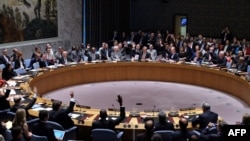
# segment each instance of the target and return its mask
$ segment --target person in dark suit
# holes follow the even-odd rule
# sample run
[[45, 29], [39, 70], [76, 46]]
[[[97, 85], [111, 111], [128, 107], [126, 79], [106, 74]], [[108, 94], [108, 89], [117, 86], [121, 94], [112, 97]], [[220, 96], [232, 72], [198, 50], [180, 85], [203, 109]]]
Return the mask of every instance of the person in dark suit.
[[52, 121], [56, 122], [61, 125], [64, 129], [68, 129], [74, 126], [74, 122], [72, 120], [69, 116], [68, 114], [72, 112], [75, 104], [74, 93], [72, 92], [70, 92], [70, 96], [71, 98], [70, 103], [67, 109], [62, 109], [61, 106], [62, 103], [59, 101], [54, 100], [52, 106], [53, 110], [49, 112], [49, 120]]
[[2, 72], [2, 79], [6, 80], [7, 81], [12, 78], [12, 77], [17, 76], [16, 72], [14, 71], [11, 64], [5, 64], [5, 67]]
[[32, 107], [35, 103], [37, 99], [36, 100], [37, 93], [36, 95], [36, 91], [35, 89], [35, 94], [34, 94], [32, 99], [31, 100], [27, 105], [23, 105], [21, 102], [22, 98], [20, 95], [16, 95], [14, 98], [14, 104], [10, 109], [10, 111], [16, 113], [16, 111], [20, 108], [25, 109], [26, 113], [26, 119], [28, 120], [32, 118], [30, 116], [28, 110], [32, 108]]
[[47, 122], [49, 118], [49, 114], [48, 111], [44, 110], [40, 110], [42, 111], [39, 111], [39, 122], [34, 124], [32, 127], [32, 133], [36, 135], [42, 136], [46, 136], [48, 140], [49, 141], [58, 141], [55, 136], [54, 133], [53, 128], [47, 124], [46, 125], [46, 120]]
[[154, 124], [154, 120], [151, 118], [146, 118], [145, 121], [145, 126], [144, 124], [145, 131], [144, 133], [140, 133], [136, 135], [136, 141], [151, 141], [151, 139], [154, 133], [154, 128], [155, 128]]
[[120, 113], [119, 117], [116, 118], [118, 119], [113, 120], [109, 118], [107, 120], [107, 111], [105, 109], [101, 109], [100, 112], [100, 120], [94, 121], [92, 124], [92, 129], [96, 129], [98, 128], [105, 129], [109, 129], [115, 131], [116, 131], [115, 128], [116, 125], [120, 124], [120, 122], [122, 122], [125, 118], [125, 107], [123, 107], [123, 101], [121, 96], [119, 95], [118, 94], [118, 98], [117, 100], [120, 106]]
[[218, 66], [222, 67], [226, 67], [226, 65], [227, 59], [226, 59], [224, 51], [220, 51], [218, 56], [217, 59], [216, 64], [218, 64]]
[[10, 108], [10, 104], [8, 100], [6, 99], [8, 98], [10, 93], [10, 89], [6, 89], [5, 93], [4, 94], [0, 93], [0, 110], [10, 109], [8, 108]]
[[155, 123], [155, 131], [164, 130], [170, 130], [174, 131], [175, 130], [174, 127], [173, 123], [172, 123], [168, 120], [167, 119], [166, 113], [164, 111], [160, 111], [158, 114], [158, 117], [159, 121]]
[[34, 64], [35, 63], [39, 63], [40, 66], [41, 56], [41, 54], [37, 53], [33, 53], [34, 55], [33, 59], [32, 57], [30, 63], [28, 67], [29, 68], [34, 69], [33, 63]]
[[174, 61], [174, 62], [178, 62], [179, 60], [179, 56], [177, 52], [176, 51], [175, 47], [171, 47], [171, 51], [168, 59]]
[[193, 119], [192, 124], [193, 127], [197, 127], [195, 126], [199, 125], [199, 131], [201, 131], [207, 127], [207, 126], [210, 122], [213, 123], [217, 123], [218, 118], [218, 114], [214, 112], [210, 111], [211, 108], [209, 104], [207, 103], [203, 103], [202, 107], [203, 113], [197, 117], [198, 118]]
[[68, 52], [67, 51], [63, 51], [62, 54], [62, 55], [59, 59], [59, 64], [67, 64], [71, 62], [73, 62], [73, 60], [68, 56]]
[[88, 59], [89, 62], [99, 60], [99, 58], [100, 58], [98, 53], [96, 53], [96, 48], [94, 47], [92, 47], [90, 51], [87, 51], [89, 52], [85, 55], [89, 58]]
[[103, 47], [100, 51], [102, 52], [100, 52], [101, 58], [101, 60], [108, 60], [109, 57], [110, 59], [111, 55], [111, 50], [109, 48], [107, 43], [105, 43]]
[[172, 134], [172, 141], [182, 141], [191, 140], [191, 138], [193, 134], [192, 132], [188, 131], [187, 127], [188, 125], [188, 119], [184, 118], [180, 118], [179, 123], [180, 130], [176, 131], [175, 130]]
[[8, 55], [8, 50], [7, 49], [3, 49], [2, 54], [0, 57], [0, 64], [5, 64], [10, 63], [10, 59], [11, 59]]
[[151, 55], [148, 51], [147, 53], [147, 48], [145, 45], [142, 49], [142, 51], [139, 55], [139, 61], [144, 62], [149, 61], [151, 59]]
[[23, 57], [22, 53], [19, 51], [17, 53], [16, 59], [13, 61], [15, 62], [14, 65], [14, 69], [18, 69], [21, 68], [25, 69], [26, 68]]

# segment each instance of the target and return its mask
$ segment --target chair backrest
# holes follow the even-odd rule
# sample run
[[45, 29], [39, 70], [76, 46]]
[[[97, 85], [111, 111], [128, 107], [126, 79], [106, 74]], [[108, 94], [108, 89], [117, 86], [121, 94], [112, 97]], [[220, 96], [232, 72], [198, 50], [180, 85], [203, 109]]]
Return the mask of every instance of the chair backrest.
[[107, 129], [93, 129], [91, 134], [94, 141], [116, 141], [116, 139], [117, 141], [116, 134], [113, 130]]
[[9, 111], [7, 112], [8, 116], [8, 119], [13, 120], [16, 114], [16, 113]]
[[28, 120], [27, 123], [29, 128], [32, 128], [33, 124], [39, 122], [39, 118], [35, 118], [35, 119]]
[[155, 131], [154, 134], [159, 134], [162, 138], [163, 141], [171, 141], [172, 139], [172, 133], [175, 131], [169, 130], [158, 130], [160, 131]]
[[47, 137], [45, 136], [39, 136], [34, 134], [33, 133], [30, 141], [48, 141]]
[[9, 118], [8, 114], [9, 110], [10, 109], [6, 109], [4, 110], [0, 110], [0, 118], [1, 122], [3, 120], [8, 120]]
[[46, 123], [52, 127], [54, 129], [60, 130], [64, 131], [65, 129], [59, 124], [55, 122], [51, 121], [47, 121]]
[[33, 64], [33, 68], [35, 69], [39, 69], [40, 67], [39, 63], [37, 62]]

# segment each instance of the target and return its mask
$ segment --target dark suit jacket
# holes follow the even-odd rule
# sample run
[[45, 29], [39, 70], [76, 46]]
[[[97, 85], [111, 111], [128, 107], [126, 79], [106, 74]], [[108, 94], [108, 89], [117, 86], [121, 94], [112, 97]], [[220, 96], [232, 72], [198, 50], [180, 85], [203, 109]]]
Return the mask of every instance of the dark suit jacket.
[[32, 107], [35, 103], [37, 99], [36, 98], [32, 98], [30, 102], [26, 105], [16, 105], [16, 104], [11, 107], [10, 110], [12, 112], [16, 113], [17, 109], [22, 108], [23, 110], [24, 108], [26, 112], [26, 116], [27, 120], [31, 118], [30, 117], [28, 110], [32, 108]]
[[[86, 54], [88, 58], [89, 63], [90, 62], [92, 61], [99, 60], [99, 54], [95, 53], [95, 58], [92, 58], [92, 52], [89, 52]], [[95, 59], [96, 60], [94, 60], [94, 59]]]
[[170, 52], [169, 59], [173, 60], [177, 62], [179, 61], [179, 58], [178, 53], [172, 54]]
[[195, 126], [199, 124], [199, 129], [201, 132], [204, 128], [205, 129], [209, 122], [216, 123], [217, 123], [218, 118], [218, 114], [211, 111], [207, 111], [202, 114], [198, 116], [200, 117], [194, 119], [192, 122], [192, 125]]
[[74, 126], [74, 121], [73, 123], [72, 119], [67, 115], [72, 112], [75, 104], [75, 102], [70, 101], [70, 103], [67, 109], [61, 109], [57, 111], [54, 110], [50, 111], [49, 116], [49, 120], [52, 121], [59, 123], [64, 129], [68, 129]]
[[226, 63], [227, 61], [225, 57], [221, 58], [218, 57], [217, 60], [216, 64], [218, 64], [218, 66], [225, 67], [226, 67]]
[[6, 100], [7, 97], [8, 99], [10, 92], [9, 88], [8, 90], [7, 88], [4, 96], [0, 96], [0, 110], [10, 109], [8, 108], [10, 108], [10, 104], [9, 101]]
[[185, 130], [186, 131], [177, 130], [179, 131], [174, 131], [174, 133], [172, 133], [172, 141], [187, 141], [188, 138], [190, 141], [192, 134], [193, 136], [192, 132]]
[[92, 129], [100, 128], [105, 129], [110, 129], [114, 131], [115, 131], [115, 126], [119, 124], [119, 123], [125, 119], [125, 107], [120, 107], [120, 114], [118, 118], [114, 120], [110, 119], [106, 120], [107, 119], [101, 119], [93, 122], [92, 125]]
[[[7, 63], [3, 55], [1, 55], [0, 58], [0, 64], [6, 64]], [[5, 56], [9, 59], [7, 60], [10, 60], [10, 57], [9, 56]]]
[[164, 130], [173, 130], [174, 131], [175, 130], [174, 127], [173, 123], [166, 121], [164, 123], [160, 123], [160, 122], [155, 123], [155, 131]]
[[106, 56], [106, 49], [102, 48], [104, 49], [101, 49], [101, 54], [100, 52], [101, 56], [101, 60], [107, 60], [109, 56], [110, 58], [111, 55], [111, 51], [108, 47], [107, 51], [108, 49], [108, 56]]
[[[146, 52], [145, 60], [146, 59], [150, 59], [151, 57], [150, 53]], [[141, 61], [143, 54], [143, 52], [140, 52], [139, 57], [139, 61]]]
[[[59, 60], [59, 64], [65, 64], [65, 61], [63, 57], [60, 57]], [[67, 59], [67, 63], [73, 62], [73, 60], [69, 57], [65, 58]]]
[[32, 133], [36, 135], [42, 136], [46, 136], [48, 139], [48, 141], [57, 141], [57, 140], [54, 134], [53, 128], [45, 123], [46, 122], [41, 122], [41, 121], [37, 123], [35, 123], [32, 127]]
[[[15, 64], [14, 69], [17, 69], [21, 67], [20, 61], [17, 59], [16, 61], [15, 59]], [[26, 67], [24, 63], [24, 60], [25, 59], [21, 58], [21, 62], [24, 67], [25, 69]]]

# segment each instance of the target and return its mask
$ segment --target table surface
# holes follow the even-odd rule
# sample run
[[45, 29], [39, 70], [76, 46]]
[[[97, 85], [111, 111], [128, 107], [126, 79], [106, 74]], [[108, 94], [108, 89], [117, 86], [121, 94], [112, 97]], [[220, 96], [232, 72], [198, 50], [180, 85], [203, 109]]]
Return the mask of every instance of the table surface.
[[[244, 78], [245, 73], [240, 73], [239, 76], [232, 73], [226, 69], [206, 66], [198, 66], [189, 63], [183, 64], [162, 63], [150, 62], [126, 62], [122, 63], [116, 62], [110, 63], [83, 63], [64, 66], [60, 66], [59, 68], [54, 68], [35, 70], [34, 73], [38, 73], [34, 78], [28, 79], [28, 81], [20, 84], [20, 88], [27, 93], [33, 93], [32, 88], [37, 87], [38, 93], [40, 96], [37, 101], [38, 104], [44, 104], [43, 107], [51, 107], [51, 99], [46, 99], [41, 96], [51, 91], [65, 87], [81, 84], [84, 84], [96, 82], [129, 80], [139, 80], [172, 82], [189, 84], [207, 87], [225, 92], [237, 97], [243, 101], [248, 105], [250, 105], [250, 97], [246, 95], [250, 93], [250, 85]], [[126, 119], [116, 127], [119, 129], [144, 129], [143, 118], [146, 117], [153, 117], [157, 118], [157, 112], [140, 112], [140, 117], [130, 117], [131, 111], [126, 111]], [[77, 119], [73, 119], [75, 124], [81, 126], [91, 126], [93, 121], [98, 119], [99, 109], [94, 109], [92, 108], [75, 106], [74, 111], [75, 114], [83, 113], [84, 125]], [[201, 114], [202, 112], [201, 108], [196, 108], [192, 110], [177, 111], [180, 115], [176, 117], [169, 117], [169, 120], [174, 123], [175, 127], [178, 128], [179, 116], [183, 115], [192, 115]], [[32, 116], [38, 116], [38, 111], [33, 109], [28, 110]], [[114, 117], [119, 116], [119, 112], [109, 111], [107, 112]], [[191, 128], [191, 123], [189, 123], [189, 127]], [[170, 111], [166, 111], [167, 115]]]

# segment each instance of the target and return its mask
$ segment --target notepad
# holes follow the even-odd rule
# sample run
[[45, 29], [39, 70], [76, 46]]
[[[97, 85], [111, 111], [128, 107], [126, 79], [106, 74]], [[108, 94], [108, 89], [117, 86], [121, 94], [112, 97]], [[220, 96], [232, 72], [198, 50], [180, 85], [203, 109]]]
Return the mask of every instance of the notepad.
[[65, 131], [64, 131], [53, 129], [55, 137], [60, 140], [63, 140], [65, 133]]

